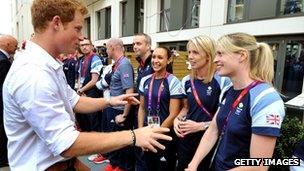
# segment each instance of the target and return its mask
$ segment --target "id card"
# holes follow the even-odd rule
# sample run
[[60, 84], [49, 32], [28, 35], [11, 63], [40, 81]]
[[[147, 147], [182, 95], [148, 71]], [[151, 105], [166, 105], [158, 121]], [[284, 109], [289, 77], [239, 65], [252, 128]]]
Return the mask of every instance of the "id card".
[[152, 126], [155, 127], [153, 126], [160, 127], [160, 120], [159, 116], [148, 116], [147, 119], [149, 127], [150, 126]]

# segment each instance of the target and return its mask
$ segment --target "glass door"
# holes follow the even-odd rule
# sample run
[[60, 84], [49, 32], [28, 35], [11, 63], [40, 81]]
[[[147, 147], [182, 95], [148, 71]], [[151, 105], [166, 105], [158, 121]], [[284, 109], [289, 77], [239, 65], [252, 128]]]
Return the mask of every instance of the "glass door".
[[283, 82], [281, 92], [289, 99], [290, 99], [302, 93], [303, 82], [304, 68], [304, 40], [287, 40], [286, 45], [285, 61], [284, 65], [284, 69]]
[[284, 54], [284, 41], [265, 41], [270, 47], [273, 53], [274, 59], [274, 78], [273, 83], [275, 87], [279, 90], [281, 90], [282, 84], [283, 79], [282, 79], [284, 63], [284, 55], [281, 54]]

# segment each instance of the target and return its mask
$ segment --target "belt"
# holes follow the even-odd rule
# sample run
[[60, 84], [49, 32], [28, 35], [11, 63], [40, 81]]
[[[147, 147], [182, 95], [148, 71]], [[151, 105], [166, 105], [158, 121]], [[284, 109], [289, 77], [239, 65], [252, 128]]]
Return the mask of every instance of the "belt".
[[74, 168], [74, 167], [76, 160], [79, 160], [76, 158], [72, 158], [70, 159], [65, 161], [59, 162], [58, 162], [54, 164], [45, 170], [48, 171], [62, 171], [66, 170], [70, 168]]

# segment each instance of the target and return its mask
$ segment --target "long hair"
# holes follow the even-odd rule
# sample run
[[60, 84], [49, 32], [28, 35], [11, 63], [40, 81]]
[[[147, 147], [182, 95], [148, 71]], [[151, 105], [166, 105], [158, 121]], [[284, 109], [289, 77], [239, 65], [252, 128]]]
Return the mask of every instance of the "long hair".
[[[195, 46], [199, 53], [205, 52], [207, 56], [208, 62], [208, 66], [207, 75], [206, 79], [204, 79], [203, 83], [207, 83], [211, 82], [215, 72], [215, 64], [213, 63], [215, 56], [215, 43], [213, 39], [207, 36], [203, 35], [192, 38], [188, 41], [187, 45], [187, 49], [189, 49], [189, 45], [191, 44]], [[195, 72], [192, 68], [192, 72], [191, 74], [193, 78], [195, 74], [193, 73]]]
[[244, 33], [232, 33], [234, 34], [229, 34], [222, 37], [218, 40], [217, 45], [218, 47], [228, 53], [237, 53], [243, 50], [249, 51], [248, 52], [250, 70], [249, 75], [252, 79], [261, 81], [266, 82], [272, 85], [272, 83], [274, 76], [274, 61], [272, 52], [268, 44], [262, 42], [262, 43], [257, 42], [254, 36]]

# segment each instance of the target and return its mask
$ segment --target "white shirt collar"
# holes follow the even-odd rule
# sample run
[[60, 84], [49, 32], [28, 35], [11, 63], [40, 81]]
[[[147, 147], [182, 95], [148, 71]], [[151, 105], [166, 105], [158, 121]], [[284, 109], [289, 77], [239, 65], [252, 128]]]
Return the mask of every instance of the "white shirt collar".
[[43, 55], [39, 55], [39, 57], [42, 57], [42, 60], [46, 61], [50, 66], [56, 70], [58, 70], [62, 65], [62, 63], [56, 59], [57, 58], [51, 56], [47, 51], [37, 44], [33, 42], [28, 40], [26, 45], [28, 50], [30, 51], [33, 50], [40, 53], [40, 54], [44, 54]]
[[4, 50], [0, 48], [0, 51], [5, 54], [8, 59], [10, 58], [10, 55]]

